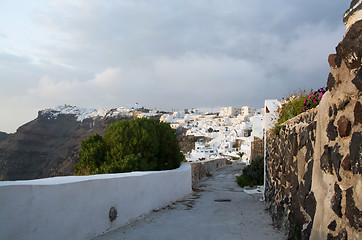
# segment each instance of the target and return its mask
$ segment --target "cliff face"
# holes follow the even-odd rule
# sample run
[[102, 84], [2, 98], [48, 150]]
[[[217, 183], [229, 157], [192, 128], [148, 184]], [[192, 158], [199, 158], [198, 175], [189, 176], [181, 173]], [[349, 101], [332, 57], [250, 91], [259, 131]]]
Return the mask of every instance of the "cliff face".
[[0, 180], [24, 180], [65, 175], [73, 175], [74, 166], [79, 156], [81, 145], [81, 141], [85, 138], [96, 133], [103, 135], [107, 126], [117, 120], [128, 118], [122, 115], [109, 117], [97, 117], [84, 119], [83, 121], [77, 121], [77, 116], [70, 114], [60, 114], [55, 118], [48, 112], [39, 112], [38, 118], [20, 127], [16, 133], [12, 134], [0, 134]]
[[8, 135], [7, 133], [3, 132], [0, 131], [0, 143], [5, 140], [7, 139]]
[[328, 90], [317, 108], [293, 118], [282, 125], [279, 138], [269, 133], [267, 144], [267, 180], [265, 197], [274, 221], [279, 227], [289, 230], [290, 238], [303, 239], [362, 239], [362, 134], [362, 68], [361, 64], [362, 54], [362, 0], [354, 1], [344, 17], [347, 29], [342, 41], [336, 48], [336, 54], [330, 55], [328, 59], [331, 69], [327, 82]]

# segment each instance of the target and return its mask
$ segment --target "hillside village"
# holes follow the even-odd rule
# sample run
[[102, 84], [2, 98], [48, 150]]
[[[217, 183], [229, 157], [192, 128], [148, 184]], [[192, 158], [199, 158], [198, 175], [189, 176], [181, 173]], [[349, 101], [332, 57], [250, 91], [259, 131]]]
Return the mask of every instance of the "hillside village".
[[[101, 118], [121, 115], [131, 117], [153, 117], [160, 118], [160, 121], [170, 123], [171, 127], [179, 132], [184, 130], [186, 136], [192, 136], [202, 139], [195, 143], [195, 147], [189, 152], [184, 152], [187, 161], [191, 162], [222, 157], [232, 160], [240, 161], [246, 164], [250, 163], [251, 159], [263, 154], [263, 141], [265, 114], [265, 108], [258, 109], [247, 106], [239, 107], [231, 106], [222, 108], [217, 112], [205, 112], [194, 109], [186, 109], [183, 111], [176, 111], [172, 113], [146, 109], [137, 105], [130, 107], [122, 107], [115, 109], [85, 109], [67, 105], [57, 107], [41, 111], [42, 115], [46, 114], [49, 118], [55, 118], [60, 114], [71, 115], [75, 115], [78, 121], [82, 121], [88, 118], [101, 117]], [[252, 149], [255, 149], [254, 153], [259, 151], [259, 154], [252, 156]]]
[[264, 109], [257, 109], [246, 106], [242, 107], [223, 107], [219, 113], [201, 113], [194, 109], [181, 112], [175, 112], [172, 114], [163, 114], [159, 120], [170, 123], [171, 127], [175, 129], [183, 128], [187, 130], [185, 135], [191, 135], [197, 137], [203, 137], [204, 140], [195, 143], [195, 148], [190, 152], [185, 154], [187, 161], [196, 161], [222, 157], [226, 157], [232, 160], [240, 160], [245, 163], [249, 163], [251, 156], [251, 146], [253, 141], [257, 139], [261, 140], [263, 136]]

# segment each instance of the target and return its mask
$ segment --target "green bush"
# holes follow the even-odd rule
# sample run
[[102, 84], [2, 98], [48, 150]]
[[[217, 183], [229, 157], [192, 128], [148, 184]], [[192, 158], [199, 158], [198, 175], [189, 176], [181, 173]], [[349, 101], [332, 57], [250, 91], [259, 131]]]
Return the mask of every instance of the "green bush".
[[312, 88], [309, 93], [305, 90], [300, 90], [296, 93], [292, 94], [286, 99], [283, 98], [281, 107], [278, 112], [278, 120], [275, 126], [272, 130], [275, 135], [279, 136], [280, 129], [281, 129], [280, 125], [292, 118], [302, 113], [318, 106], [324, 94], [327, 90], [327, 87], [318, 89], [318, 90], [314, 92]]
[[249, 165], [242, 170], [243, 174], [239, 176], [236, 180], [239, 186], [241, 187], [258, 185], [262, 185], [264, 180], [264, 157], [258, 157]]
[[80, 175], [108, 173], [115, 173], [135, 171], [167, 170], [178, 168], [184, 157], [182, 153], [181, 154], [178, 140], [174, 130], [167, 124], [154, 119], [146, 118], [138, 118], [136, 119], [118, 121], [113, 124], [109, 125], [103, 138], [97, 134], [82, 141], [82, 147], [79, 161], [75, 167], [75, 174]]
[[303, 112], [304, 108], [305, 99], [310, 95], [307, 91], [303, 90], [299, 90], [299, 92], [293, 94], [289, 97], [285, 99], [283, 99], [281, 109], [280, 107], [278, 123], [279, 125]]

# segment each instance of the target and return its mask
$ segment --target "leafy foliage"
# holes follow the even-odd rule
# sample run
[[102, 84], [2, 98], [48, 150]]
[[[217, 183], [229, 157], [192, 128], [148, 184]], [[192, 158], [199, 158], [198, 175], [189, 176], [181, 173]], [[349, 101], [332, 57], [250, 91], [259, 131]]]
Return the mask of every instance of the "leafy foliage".
[[277, 124], [281, 124], [290, 119], [298, 115], [303, 112], [304, 105], [305, 99], [310, 95], [305, 90], [301, 90], [298, 92], [293, 94], [284, 100], [284, 98], [279, 112], [279, 118]]
[[88, 174], [113, 173], [136, 171], [167, 170], [179, 167], [184, 157], [180, 150], [179, 144], [174, 130], [167, 124], [154, 119], [144, 118], [136, 118], [128, 121], [124, 120], [116, 122], [113, 124], [109, 125], [103, 138], [97, 134], [82, 141], [82, 145], [81, 154], [78, 162], [75, 167], [75, 174], [83, 175]]
[[274, 134], [278, 136], [281, 127], [279, 126], [288, 120], [310, 109], [314, 108], [319, 105], [323, 95], [327, 89], [326, 87], [318, 89], [316, 92], [312, 88], [309, 93], [305, 90], [299, 90], [299, 92], [292, 94], [287, 98], [282, 100], [281, 108], [278, 111], [279, 117], [277, 122], [273, 130]]
[[236, 181], [240, 187], [251, 186], [258, 185], [262, 185], [264, 180], [264, 157], [258, 157], [249, 165], [242, 170], [243, 174], [237, 177]]

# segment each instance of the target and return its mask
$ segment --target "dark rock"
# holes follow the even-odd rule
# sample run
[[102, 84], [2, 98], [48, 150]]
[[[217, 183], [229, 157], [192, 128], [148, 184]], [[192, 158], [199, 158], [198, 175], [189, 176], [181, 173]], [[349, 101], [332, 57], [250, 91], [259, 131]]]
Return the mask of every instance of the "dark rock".
[[299, 150], [306, 145], [307, 141], [309, 138], [309, 134], [307, 130], [308, 129], [304, 129], [304, 130], [300, 132], [299, 137], [299, 142], [300, 142], [299, 146]]
[[112, 223], [116, 218], [117, 218], [118, 214], [116, 209], [117, 208], [111, 207], [109, 211], [109, 218]]
[[341, 116], [337, 123], [338, 128], [338, 132], [341, 138], [345, 137], [349, 135], [351, 130], [351, 123], [345, 116]]
[[305, 203], [306, 207], [305, 209], [308, 214], [311, 218], [313, 220], [315, 215], [316, 209], [316, 202], [315, 197], [313, 192], [311, 192], [306, 198]]
[[338, 184], [336, 182], [334, 188], [335, 193], [331, 201], [332, 207], [332, 209], [336, 214], [339, 218], [342, 218], [342, 209], [341, 204], [342, 196], [342, 192]]
[[342, 59], [339, 55], [337, 55], [335, 61], [336, 64], [338, 68], [341, 67]]
[[355, 132], [354, 134], [353, 132], [352, 138], [350, 144], [350, 159], [351, 163], [352, 171], [354, 174], [362, 174], [362, 166], [361, 162], [362, 154], [362, 143], [361, 145], [362, 140], [362, 136], [361, 132]]
[[307, 144], [307, 151], [305, 157], [305, 162], [307, 162], [313, 159], [314, 149], [312, 144], [310, 140], [309, 140]]
[[348, 240], [348, 235], [346, 230], [344, 229], [340, 231], [337, 236], [333, 236], [333, 235], [329, 233], [327, 236], [327, 240]]
[[293, 156], [296, 156], [298, 152], [298, 139], [297, 141], [298, 137], [296, 133], [292, 135], [292, 144]]
[[356, 87], [359, 91], [362, 91], [362, 69], [361, 67], [355, 72], [356, 76], [352, 81], [352, 82]]
[[312, 159], [308, 164], [307, 170], [304, 176], [303, 177], [303, 178], [305, 182], [305, 188], [308, 194], [311, 189], [312, 179], [313, 166], [314, 162]]
[[337, 116], [338, 112], [338, 109], [335, 103], [333, 106], [333, 112], [334, 116]]
[[339, 181], [341, 181], [341, 178], [339, 172], [341, 161], [343, 157], [339, 152], [340, 147], [337, 142], [333, 148], [331, 156], [331, 160], [337, 176]]
[[330, 121], [327, 127], [327, 134], [328, 138], [332, 141], [334, 141], [338, 135], [337, 129], [334, 125], [334, 121]]
[[341, 164], [341, 167], [346, 171], [351, 171], [351, 165], [350, 156], [348, 153], [345, 158], [343, 160]]
[[357, 230], [361, 230], [362, 228], [362, 211], [361, 211], [355, 206], [355, 202], [353, 198], [353, 188], [350, 188], [346, 190], [346, 210], [345, 214], [351, 225], [351, 226]]
[[328, 225], [328, 229], [331, 229], [329, 230], [335, 231], [336, 229], [337, 224], [335, 220], [334, 220]]
[[347, 99], [343, 101], [339, 104], [338, 108], [339, 112], [340, 110], [344, 110], [347, 105], [349, 104], [350, 100], [351, 99]]
[[323, 171], [327, 173], [331, 173], [332, 175], [332, 162], [331, 158], [332, 152], [332, 147], [330, 147], [327, 145], [324, 146], [324, 151], [321, 157], [320, 162], [320, 166]]
[[346, 34], [343, 40], [342, 41], [336, 48], [337, 55], [342, 58], [346, 65], [349, 69], [354, 69], [360, 67], [361, 63], [362, 53], [362, 20], [361, 20], [354, 23]]
[[357, 101], [355, 106], [354, 111], [355, 124], [360, 123], [362, 123], [362, 106], [360, 102], [358, 101]]
[[334, 77], [332, 73], [329, 73], [329, 75], [327, 81], [327, 87], [329, 91], [333, 91], [332, 90], [334, 87], [336, 82]]
[[332, 117], [333, 115], [333, 110], [331, 106], [329, 108], [329, 117]]
[[336, 68], [337, 66], [336, 62], [335, 61], [335, 60], [337, 56], [336, 54], [330, 54], [328, 57], [328, 62], [331, 68]]

